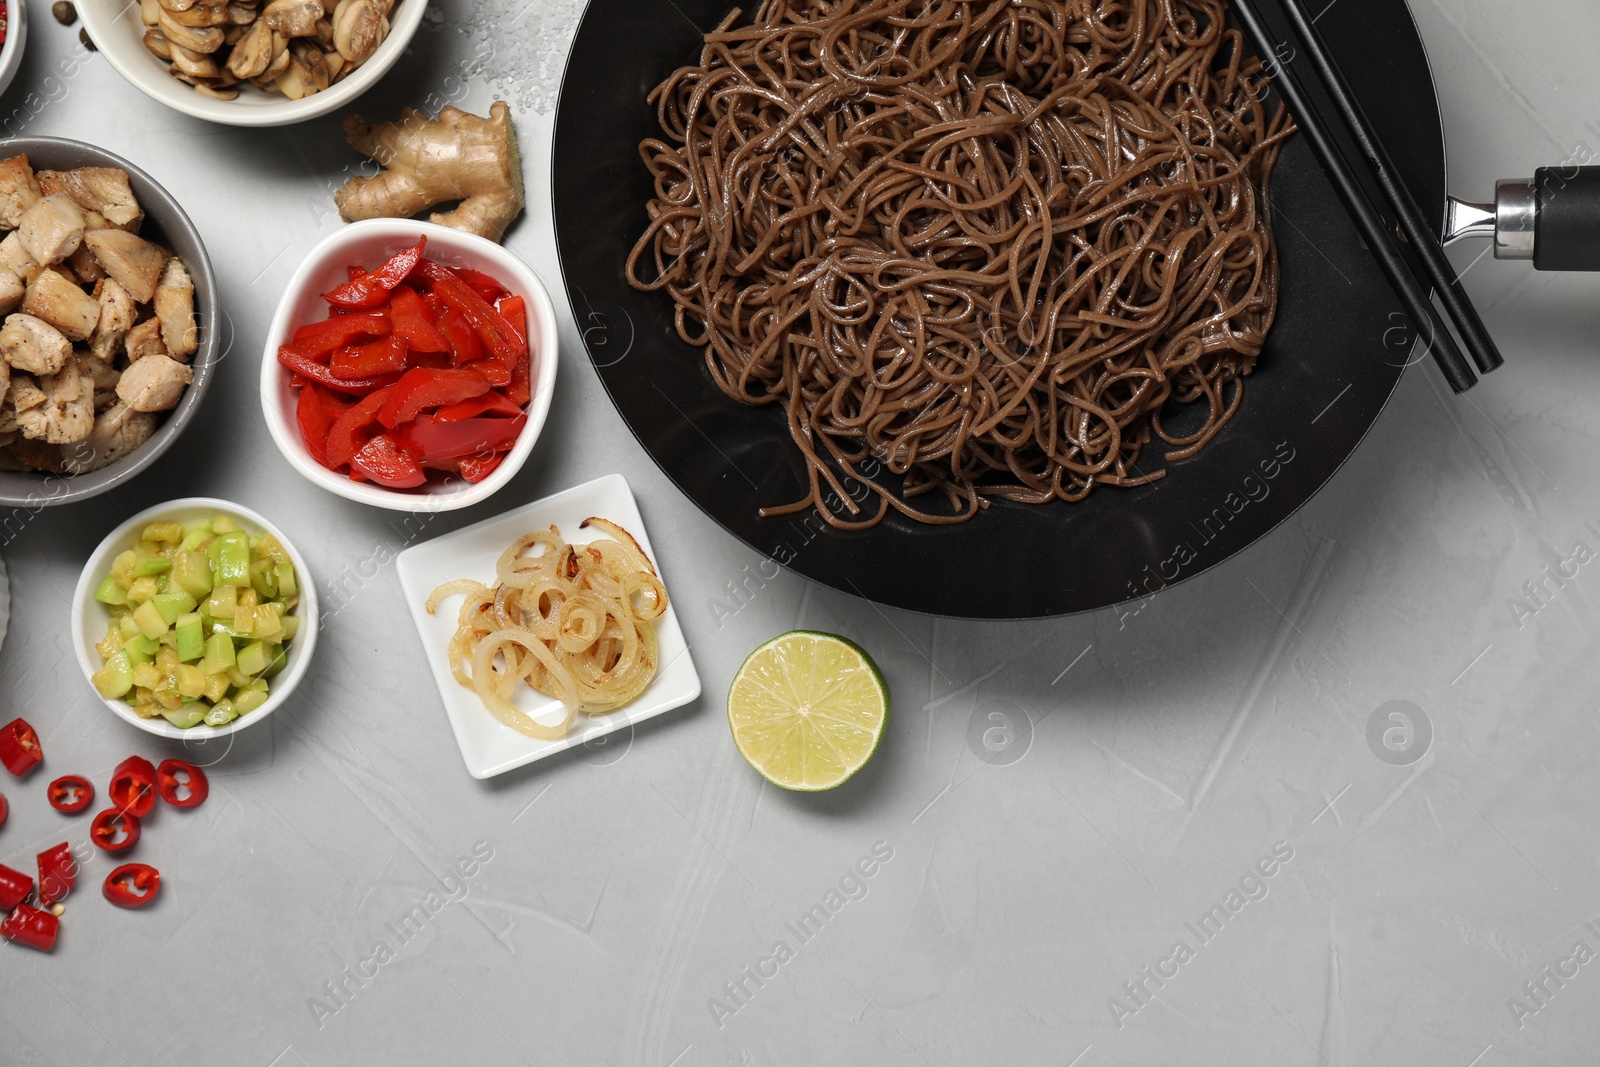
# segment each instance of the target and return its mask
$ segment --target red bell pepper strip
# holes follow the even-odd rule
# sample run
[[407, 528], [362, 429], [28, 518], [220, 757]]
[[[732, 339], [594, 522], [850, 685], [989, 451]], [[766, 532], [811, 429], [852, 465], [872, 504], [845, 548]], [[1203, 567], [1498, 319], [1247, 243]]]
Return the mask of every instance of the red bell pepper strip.
[[38, 880], [38, 899], [41, 906], [47, 907], [65, 898], [74, 886], [77, 867], [69, 846], [65, 841], [37, 854]]
[[0, 761], [12, 774], [20, 777], [42, 760], [42, 747], [36, 731], [21, 717], [0, 728]]
[[94, 790], [92, 784], [80, 775], [65, 775], [50, 783], [47, 793], [48, 802], [57, 811], [68, 814], [75, 814], [87, 808], [94, 798]]
[[343, 379], [333, 373], [329, 367], [314, 360], [291, 345], [284, 345], [279, 347], [278, 358], [281, 365], [293, 372], [333, 390], [349, 394], [363, 396], [378, 388], [392, 384], [392, 378], [388, 376], [351, 380]]
[[497, 303], [497, 310], [514, 332], [521, 344], [521, 352], [511, 369], [510, 380], [506, 388], [508, 399], [520, 406], [525, 406], [531, 400], [531, 352], [528, 341], [527, 319], [524, 299], [520, 296], [508, 296]]
[[493, 389], [507, 389], [513, 380], [511, 370], [492, 358], [483, 358], [464, 365], [462, 369], [470, 370], [486, 381]]
[[350, 460], [352, 468], [376, 484], [391, 488], [415, 488], [425, 483], [426, 475], [416, 457], [396, 442], [390, 435], [380, 433], [367, 442]]
[[207, 799], [209, 792], [208, 778], [201, 768], [182, 760], [172, 758], [164, 761], [157, 767], [157, 786], [160, 797], [168, 805], [185, 809], [197, 807]]
[[461, 458], [458, 465], [460, 474], [467, 482], [475, 484], [481, 482], [496, 470], [506, 456], [506, 452], [497, 452], [486, 455], [479, 455]]
[[9, 803], [3, 794], [0, 794], [0, 827], [3, 827], [8, 818], [9, 812]]
[[102, 811], [95, 816], [91, 824], [90, 833], [92, 844], [106, 852], [121, 852], [135, 846], [141, 834], [141, 823], [139, 818], [126, 811], [110, 808]]
[[436, 324], [433, 314], [421, 296], [412, 287], [401, 285], [390, 294], [390, 311], [394, 335], [403, 338], [408, 347], [414, 352], [444, 353], [450, 350], [449, 341]]
[[161, 883], [161, 875], [155, 867], [141, 863], [131, 863], [118, 866], [107, 876], [103, 885], [103, 896], [112, 904], [126, 908], [138, 908], [149, 904], [158, 893]]
[[315, 460], [324, 466], [329, 466], [325, 448], [327, 436], [333, 420], [326, 409], [317, 386], [309, 382], [300, 389], [296, 410], [297, 423], [305, 446]]
[[453, 364], [459, 366], [482, 359], [484, 355], [483, 343], [479, 335], [471, 326], [465, 315], [456, 310], [452, 309], [440, 319], [440, 328], [448, 339]]
[[0, 912], [8, 912], [15, 908], [31, 894], [34, 884], [32, 878], [5, 865], [0, 865]]
[[385, 405], [395, 387], [391, 386], [371, 393], [345, 411], [333, 424], [328, 433], [325, 449], [329, 465], [336, 468], [346, 465], [365, 443], [377, 419], [379, 410]]
[[516, 418], [476, 418], [443, 423], [428, 415], [420, 415], [397, 431], [400, 441], [422, 464], [484, 453], [505, 451], [511, 448], [526, 425], [527, 417], [520, 412]]
[[367, 312], [331, 316], [325, 320], [306, 324], [297, 329], [290, 341], [294, 348], [310, 358], [321, 357], [341, 346], [351, 343], [359, 338], [384, 336], [392, 332], [392, 323], [387, 311], [376, 310]]
[[141, 818], [148, 814], [153, 807], [157, 796], [155, 767], [148, 760], [138, 756], [130, 756], [116, 767], [108, 788], [108, 796], [117, 811], [125, 811], [134, 816]]
[[468, 267], [447, 267], [453, 274], [480, 294], [487, 301], [491, 303], [506, 295], [507, 291], [503, 285], [490, 275]]
[[490, 387], [482, 377], [470, 371], [461, 369], [435, 370], [418, 368], [406, 372], [396, 384], [378, 414], [378, 420], [391, 429], [408, 421], [424, 410], [465, 400], [486, 393]]
[[442, 407], [433, 413], [434, 419], [440, 422], [453, 422], [483, 416], [501, 416], [509, 418], [515, 418], [524, 414], [523, 410], [500, 393], [491, 391], [480, 396]]
[[520, 344], [508, 324], [482, 296], [447, 268], [424, 259], [418, 269], [446, 305], [462, 312], [486, 345], [491, 355], [509, 369], [513, 366], [525, 345]]
[[59, 919], [54, 914], [26, 905], [20, 905], [0, 922], [0, 938], [46, 952], [51, 951], [59, 933]]
[[383, 303], [391, 290], [395, 289], [411, 272], [421, 259], [426, 243], [425, 235], [416, 244], [397, 253], [377, 268], [330, 291], [323, 297], [333, 306], [349, 309], [362, 309], [376, 307]]
[[331, 356], [329, 368], [334, 375], [347, 380], [403, 373], [408, 367], [408, 351], [404, 338], [392, 333], [382, 338], [365, 344], [342, 346], [334, 350]]

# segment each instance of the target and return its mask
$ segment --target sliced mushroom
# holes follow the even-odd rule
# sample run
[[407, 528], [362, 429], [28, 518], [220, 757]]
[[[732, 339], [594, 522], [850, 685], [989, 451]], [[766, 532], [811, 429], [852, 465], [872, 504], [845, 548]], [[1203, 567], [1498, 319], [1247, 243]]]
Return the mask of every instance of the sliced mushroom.
[[198, 94], [224, 101], [230, 101], [238, 98], [239, 92], [237, 88], [225, 87], [214, 87], [212, 84], [197, 83], [193, 86]]
[[262, 74], [266, 71], [273, 58], [274, 33], [263, 21], [257, 21], [246, 31], [245, 35], [233, 48], [227, 63], [227, 70], [240, 79], [250, 79]]
[[41, 272], [28, 286], [22, 308], [26, 314], [42, 320], [54, 327], [64, 336], [75, 341], [87, 340], [92, 334], [99, 320], [100, 309], [99, 302], [70, 278], [52, 267]]
[[140, 8], [141, 22], [148, 27], [154, 27], [157, 23], [162, 6], [157, 0], [140, 0]]
[[313, 35], [316, 31], [316, 23], [324, 14], [322, 3], [318, 0], [271, 0], [262, 13], [262, 17], [273, 30], [287, 37], [303, 37]]
[[16, 155], [0, 162], [0, 229], [13, 230], [18, 226], [22, 217], [42, 196], [40, 185], [26, 155]]
[[57, 193], [42, 198], [22, 216], [16, 231], [24, 247], [36, 262], [47, 265], [63, 261], [79, 248], [85, 231], [85, 221], [80, 209], [66, 193]]
[[0, 355], [13, 369], [34, 374], [51, 374], [59, 370], [71, 355], [71, 344], [63, 334], [49, 323], [26, 313], [15, 313], [8, 316], [0, 330]]
[[210, 56], [187, 48], [169, 38], [169, 47], [171, 51], [173, 68], [192, 77], [209, 78], [218, 76], [221, 70]]
[[334, 43], [338, 52], [345, 60], [353, 62], [366, 56], [377, 46], [383, 15], [376, 0], [340, 0], [333, 17]]
[[162, 339], [168, 354], [177, 359], [186, 359], [196, 351], [198, 333], [194, 312], [194, 285], [181, 259], [173, 256], [166, 264], [154, 295], [154, 312], [161, 324]]
[[195, 6], [200, 0], [158, 0], [159, 6], [171, 12], [186, 12]]
[[290, 45], [291, 62], [287, 70], [275, 80], [283, 94], [291, 99], [299, 99], [326, 89], [331, 82], [331, 76], [323, 53], [313, 44], [302, 39], [295, 39]]
[[227, 9], [229, 22], [236, 26], [250, 26], [257, 20], [258, 12], [254, 6], [249, 6], [235, 2], [229, 4]]
[[161, 13], [159, 28], [170, 44], [179, 45], [193, 52], [208, 55], [222, 46], [225, 33], [218, 27], [197, 27], [180, 24], [172, 20], [166, 12]]
[[150, 29], [143, 35], [143, 42], [147, 50], [161, 59], [170, 62], [172, 57], [170, 47], [165, 37], [155, 29]]
[[84, 241], [109, 276], [117, 281], [140, 303], [147, 303], [153, 298], [156, 286], [167, 257], [161, 249], [140, 237], [122, 230], [90, 230], [84, 237]]
[[193, 28], [214, 28], [229, 24], [226, 0], [201, 0], [185, 11], [164, 10], [162, 14], [166, 22]]

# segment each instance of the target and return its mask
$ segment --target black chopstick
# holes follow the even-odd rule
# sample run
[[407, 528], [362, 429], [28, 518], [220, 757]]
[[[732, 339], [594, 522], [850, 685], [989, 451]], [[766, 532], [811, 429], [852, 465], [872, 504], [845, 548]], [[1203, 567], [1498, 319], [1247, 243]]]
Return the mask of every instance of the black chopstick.
[[[1408, 312], [1415, 328], [1454, 392], [1464, 392], [1476, 383], [1476, 376], [1425, 291], [1410, 270], [1398, 242], [1304, 88], [1291, 62], [1280, 59], [1273, 79], [1373, 255]], [[1265, 26], [1253, 0], [1232, 0], [1234, 9], [1258, 53], [1266, 60], [1291, 54]]]
[[1352, 136], [1382, 189], [1405, 234], [1421, 260], [1431, 282], [1480, 373], [1490, 373], [1505, 362], [1448, 259], [1436, 230], [1427, 223], [1425, 215], [1399, 175], [1390, 155], [1344, 76], [1314, 20], [1307, 16], [1302, 0], [1279, 0]]

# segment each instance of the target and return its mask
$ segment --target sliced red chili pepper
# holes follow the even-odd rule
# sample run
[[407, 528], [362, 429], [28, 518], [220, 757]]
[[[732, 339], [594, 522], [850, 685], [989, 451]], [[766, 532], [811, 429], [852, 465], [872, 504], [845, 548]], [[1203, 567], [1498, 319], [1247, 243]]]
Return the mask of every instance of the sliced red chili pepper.
[[161, 799], [169, 805], [180, 808], [194, 808], [203, 803], [209, 795], [209, 786], [207, 777], [201, 768], [185, 761], [172, 758], [164, 761], [157, 767], [157, 787]]
[[13, 909], [32, 893], [34, 883], [32, 878], [5, 865], [0, 865], [0, 912], [7, 912]]
[[279, 347], [278, 360], [282, 366], [326, 387], [343, 393], [363, 396], [378, 388], [392, 384], [392, 377], [382, 376], [367, 379], [347, 380], [335, 375], [328, 366], [318, 363], [291, 345], [284, 345]]
[[117, 810], [124, 811], [141, 818], [149, 813], [156, 800], [156, 771], [150, 761], [138, 756], [130, 756], [116, 767], [108, 788], [108, 796]]
[[526, 425], [527, 417], [520, 412], [516, 418], [477, 418], [448, 422], [439, 421], [429, 415], [420, 415], [396, 431], [400, 441], [422, 464], [486, 453], [505, 451], [512, 447]]
[[77, 867], [69, 846], [65, 841], [37, 854], [38, 882], [38, 899], [41, 906], [47, 907], [65, 898], [74, 886]]
[[80, 775], [65, 775], [50, 783], [47, 793], [49, 804], [58, 811], [69, 814], [75, 814], [87, 808], [94, 798], [94, 790], [92, 784]]
[[0, 728], [0, 761], [12, 774], [20, 777], [42, 760], [42, 747], [36, 731], [21, 717]]
[[26, 905], [20, 905], [0, 922], [0, 938], [46, 952], [51, 951], [59, 933], [59, 919], [54, 914]]
[[501, 416], [513, 419], [524, 414], [523, 410], [498, 392], [490, 391], [479, 396], [453, 404], [441, 407], [432, 414], [438, 422], [451, 422], [474, 418], [480, 416], [490, 417]]
[[103, 885], [103, 896], [112, 904], [126, 908], [138, 908], [149, 904], [158, 893], [161, 883], [160, 871], [152, 866], [141, 863], [130, 863], [117, 866], [107, 877]]
[[141, 832], [140, 818], [126, 811], [113, 808], [103, 810], [94, 817], [90, 830], [91, 841], [96, 847], [108, 852], [122, 852], [134, 846], [139, 839]]
[[497, 469], [506, 456], [504, 451], [490, 454], [462, 457], [458, 462], [458, 468], [461, 475], [467, 482], [475, 484], [484, 480]]
[[404, 339], [394, 334], [364, 344], [343, 346], [333, 351], [330, 361], [330, 370], [337, 376], [344, 379], [357, 379], [402, 373], [408, 366], [408, 351]]
[[332, 425], [328, 434], [325, 451], [329, 465], [336, 468], [346, 465], [366, 442], [376, 424], [379, 410], [384, 406], [395, 387], [390, 386], [371, 393], [345, 411]]
[[393, 327], [387, 311], [375, 311], [331, 316], [327, 319], [306, 324], [295, 330], [290, 342], [296, 350], [313, 359], [323, 356], [337, 348], [363, 338], [374, 338], [389, 334]]
[[425, 235], [416, 244], [397, 253], [377, 268], [336, 288], [323, 296], [325, 300], [337, 307], [355, 309], [371, 308], [382, 304], [390, 292], [406, 278], [422, 257], [426, 242]]
[[411, 287], [403, 285], [393, 290], [390, 296], [390, 311], [394, 334], [402, 337], [413, 352], [445, 353], [450, 350], [449, 341], [436, 325], [433, 314], [421, 296]]
[[367, 442], [350, 460], [352, 469], [359, 472], [374, 483], [390, 488], [415, 488], [425, 483], [426, 475], [416, 457], [400, 445], [389, 435], [380, 433]]
[[400, 379], [378, 413], [378, 420], [391, 429], [408, 421], [424, 410], [465, 400], [488, 391], [490, 385], [478, 375], [463, 369], [437, 370], [417, 368], [406, 372]]

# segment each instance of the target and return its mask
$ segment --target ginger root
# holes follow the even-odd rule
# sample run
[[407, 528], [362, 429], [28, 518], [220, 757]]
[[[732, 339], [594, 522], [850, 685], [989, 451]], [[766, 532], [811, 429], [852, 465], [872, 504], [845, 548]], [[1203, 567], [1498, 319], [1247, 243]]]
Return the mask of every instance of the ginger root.
[[406, 218], [445, 202], [460, 201], [454, 211], [429, 215], [432, 222], [468, 231], [497, 242], [524, 207], [523, 177], [516, 136], [506, 103], [496, 100], [485, 119], [446, 105], [435, 119], [408, 107], [396, 121], [369, 127], [359, 115], [347, 115], [344, 124], [345, 137], [354, 148], [379, 163], [385, 169], [375, 177], [353, 177], [335, 193], [335, 202], [345, 222], [381, 217]]

